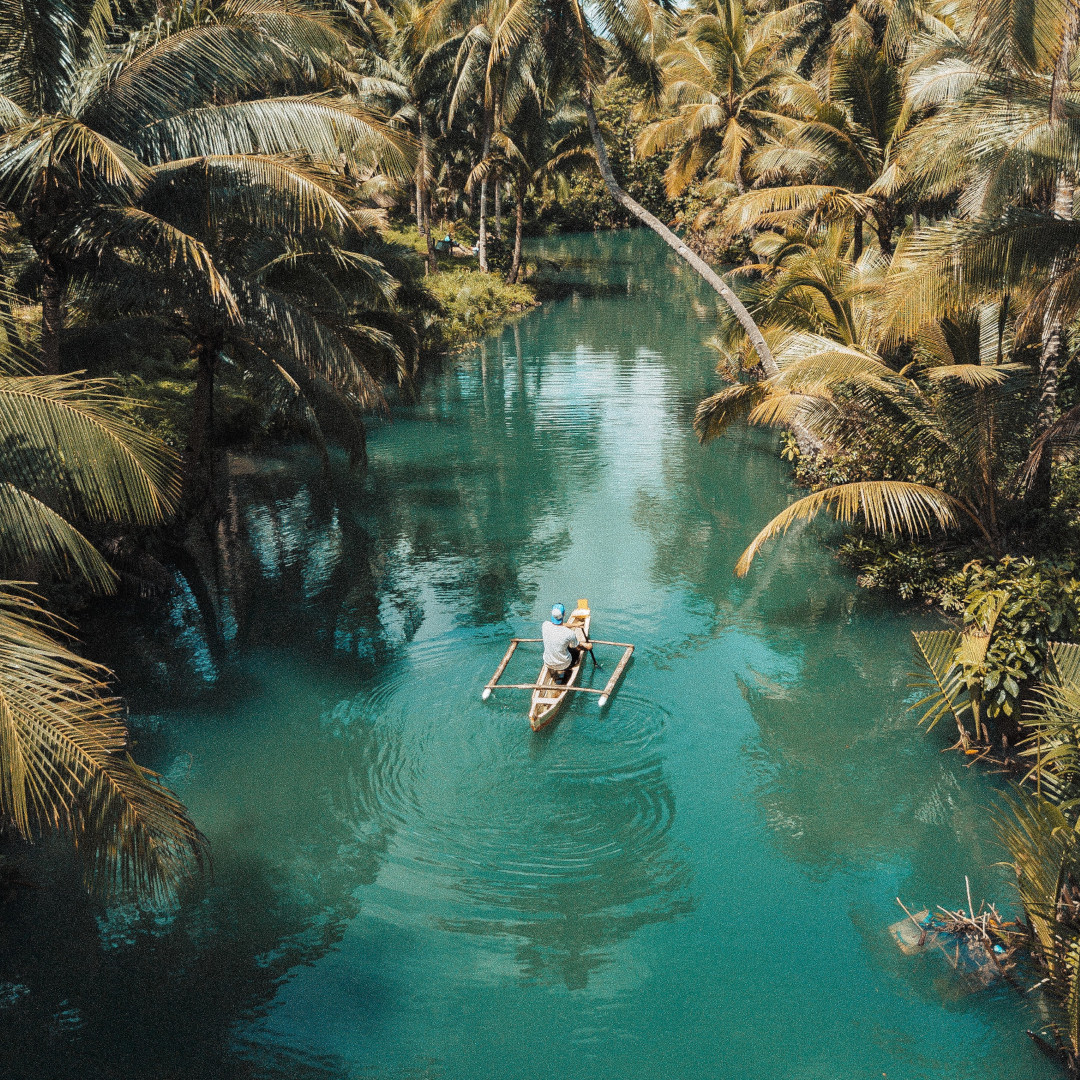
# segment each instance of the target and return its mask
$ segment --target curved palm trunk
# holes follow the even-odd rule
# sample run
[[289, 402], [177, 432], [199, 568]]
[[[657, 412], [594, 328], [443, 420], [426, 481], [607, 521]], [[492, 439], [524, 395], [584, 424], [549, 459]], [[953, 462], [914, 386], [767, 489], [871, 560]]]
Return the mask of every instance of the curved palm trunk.
[[581, 95], [602, 178], [613, 199], [657, 235], [686, 262], [720, 295], [737, 319], [749, 338], [765, 375], [770, 377], [779, 374], [778, 366], [758, 326], [742, 302], [718, 273], [714, 270], [658, 219], [624, 192], [614, 176], [595, 114], [590, 90], [586, 89]]
[[494, 233], [497, 239], [502, 240], [501, 188], [501, 179], [498, 170], [496, 170], [494, 181], [493, 202], [494, 200]]
[[189, 356], [197, 361], [197, 371], [188, 444], [185, 449], [183, 467], [183, 506], [187, 514], [197, 510], [209, 495], [212, 483], [212, 450], [214, 386], [220, 343], [207, 337], [198, 337], [192, 346]]
[[524, 208], [524, 193], [519, 189], [516, 193], [515, 222], [515, 230], [512, 261], [507, 279], [508, 283], [513, 284], [517, 282], [520, 270], [522, 249]]
[[[486, 176], [481, 183], [479, 206], [478, 249], [479, 268], [483, 272], [488, 272], [487, 249], [487, 181]], [[493, 123], [492, 111], [488, 110], [486, 115], [481, 160], [486, 160], [489, 154]]]
[[41, 338], [41, 354], [44, 374], [58, 374], [60, 370], [60, 340], [65, 321], [63, 281], [51, 261], [46, 257], [41, 289], [42, 303]]

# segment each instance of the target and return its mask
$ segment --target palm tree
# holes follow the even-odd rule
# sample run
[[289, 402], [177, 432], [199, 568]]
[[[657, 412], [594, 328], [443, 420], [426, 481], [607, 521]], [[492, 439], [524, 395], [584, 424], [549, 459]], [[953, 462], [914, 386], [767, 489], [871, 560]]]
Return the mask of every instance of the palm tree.
[[[472, 24], [461, 37], [447, 114], [447, 126], [453, 126], [455, 116], [465, 103], [475, 100], [479, 102], [482, 128], [480, 165], [488, 161], [494, 133], [513, 123], [523, 102], [537, 95], [542, 55], [540, 43], [535, 33], [530, 33], [531, 19], [528, 4], [518, 0], [489, 0], [471, 13]], [[478, 235], [478, 260], [481, 271], [487, 272], [487, 198], [489, 174], [498, 175], [498, 166], [479, 171], [480, 184]]]
[[531, 97], [519, 107], [512, 123], [506, 123], [494, 136], [488, 158], [474, 170], [473, 178], [500, 170], [508, 179], [515, 203], [515, 227], [511, 263], [507, 276], [508, 283], [516, 283], [521, 269], [525, 210], [525, 201], [530, 191], [542, 188], [545, 184], [563, 182], [574, 166], [589, 158], [587, 146], [588, 138], [582, 110], [566, 106], [554, 111], [543, 108], [535, 97]]
[[427, 48], [418, 30], [424, 15], [423, 5], [412, 0], [399, 0], [386, 7], [373, 5], [366, 11], [363, 22], [370, 32], [375, 47], [363, 55], [357, 89], [363, 99], [384, 113], [392, 125], [403, 127], [414, 135], [417, 147], [414, 181], [417, 230], [427, 238], [426, 272], [433, 273], [436, 267], [434, 240], [432, 233], [432, 192], [437, 172], [437, 137], [447, 97], [447, 88], [461, 35], [448, 34]]
[[[123, 315], [156, 315], [189, 338], [197, 368], [192, 427], [187, 455], [188, 507], [200, 503], [208, 488], [208, 457], [216, 367], [225, 347], [270, 374], [298, 401], [316, 435], [314, 398], [331, 387], [351, 409], [379, 407], [382, 395], [363, 362], [365, 354], [387, 354], [402, 362], [401, 350], [385, 331], [354, 315], [339, 289], [322, 293], [343, 303], [316, 302], [281, 287], [286, 274], [333, 260], [355, 296], [357, 287], [386, 308], [396, 284], [363, 248], [378, 218], [353, 199], [357, 177], [382, 169], [398, 179], [410, 173], [409, 149], [378, 117], [343, 94], [325, 95], [322, 82], [339, 82], [357, 55], [347, 28], [314, 8], [225, 4], [220, 10], [176, 8], [171, 19], [129, 33], [120, 45], [96, 36], [89, 22], [66, 68], [46, 71], [52, 90], [36, 98], [18, 81], [20, 57], [12, 54], [0, 69], [27, 100], [0, 144], [0, 199], [7, 202], [43, 265], [42, 357], [47, 371], [57, 369], [65, 298], [75, 281], [91, 299], [110, 294]], [[24, 44], [34, 45], [37, 23], [12, 17]], [[276, 89], [275, 97], [250, 97], [252, 84]], [[53, 99], [60, 118], [45, 111]]]
[[184, 809], [159, 781], [130, 758], [121, 704], [109, 693], [109, 672], [73, 653], [60, 639], [66, 628], [40, 606], [25, 586], [25, 576], [79, 577], [96, 592], [112, 591], [117, 576], [84, 534], [84, 525], [161, 524], [176, 506], [179, 490], [175, 458], [157, 439], [121, 419], [120, 404], [108, 384], [65, 376], [30, 376], [17, 374], [21, 361], [5, 349], [0, 395], [0, 574], [24, 580], [0, 582], [0, 807], [0, 819], [26, 838], [52, 828], [70, 832], [86, 859], [90, 881], [105, 892], [130, 890], [161, 900], [205, 861], [205, 843]]
[[[317, 162], [336, 163], [343, 152], [349, 162], [404, 172], [408, 155], [383, 124], [345, 96], [324, 94], [354, 54], [349, 36], [327, 13], [300, 5], [225, 3], [214, 9], [177, 6], [116, 42], [109, 8], [49, 0], [40, 17], [18, 3], [0, 4], [0, 102], [0, 205], [13, 213], [42, 264], [42, 357], [47, 373], [59, 371], [67, 285], [80, 263], [119, 246], [163, 258], [180, 271], [201, 277], [209, 300], [234, 320], [239, 316], [229, 290], [203, 243], [147, 210], [142, 200], [155, 186], [175, 189], [193, 175], [216, 180], [235, 197], [258, 169], [261, 186], [289, 189], [293, 199], [332, 213], [294, 155], [300, 150]], [[252, 85], [275, 87], [280, 96], [251, 98]]]
[[765, 186], [732, 199], [723, 216], [731, 232], [756, 227], [812, 227], [835, 220], [848, 220], [852, 226], [852, 258], [857, 260], [862, 253], [864, 220], [873, 225], [882, 253], [892, 256], [893, 233], [901, 216], [906, 183], [898, 162], [901, 141], [911, 125], [912, 111], [905, 102], [899, 73], [882, 48], [857, 50], [837, 56], [831, 66], [829, 87], [823, 92], [811, 81], [788, 80], [782, 99], [798, 117], [781, 124], [782, 133], [750, 155], [750, 166]]
[[[676, 254], [694, 268], [722, 298], [744, 328], [767, 375], [777, 371], [770, 349], [749, 311], [724, 279], [661, 221], [624, 191], [613, 172], [594, 106], [594, 95], [602, 87], [610, 56], [657, 102], [662, 88], [657, 58], [671, 37], [670, 15], [654, 0], [631, 4], [628, 0], [605, 0], [595, 5], [585, 5], [582, 0], [513, 0], [499, 22], [501, 41], [497, 55], [505, 55], [510, 50], [532, 42], [543, 62], [543, 85], [550, 101], [565, 93], [578, 97], [584, 110], [600, 174], [611, 197], [633, 217], [658, 235]], [[467, 24], [484, 7], [479, 0], [431, 0], [424, 22], [427, 34], [436, 36], [455, 20]]]
[[678, 196], [700, 173], [733, 184], [740, 194], [746, 193], [745, 163], [748, 155], [777, 125], [775, 94], [783, 69], [776, 63], [777, 42], [763, 26], [749, 23], [741, 0], [715, 0], [710, 4], [700, 4], [680, 35], [658, 58], [663, 72], [663, 90], [660, 107], [666, 115], [650, 124], [640, 135], [637, 148], [644, 155], [676, 149], [665, 174], [668, 193]]
[[925, 535], [934, 527], [949, 530], [973, 525], [992, 552], [996, 550], [1004, 526], [1003, 512], [1019, 492], [1015, 471], [1025, 452], [1024, 434], [1030, 407], [1030, 370], [1025, 364], [1001, 362], [996, 335], [999, 312], [991, 309], [978, 318], [945, 319], [924, 328], [910, 347], [889, 349], [880, 311], [872, 301], [882, 271], [865, 259], [858, 267], [838, 257], [836, 238], [830, 248], [795, 253], [772, 283], [761, 308], [773, 311], [779, 375], [754, 384], [738, 383], [701, 403], [694, 422], [703, 441], [718, 436], [737, 417], [768, 425], [801, 424], [817, 435], [829, 457], [856, 449], [868, 473], [800, 498], [767, 524], [744, 552], [735, 571], [744, 575], [764, 543], [797, 520], [809, 520], [828, 508], [844, 523], [859, 520], [875, 534]]
[[[1070, 72], [1080, 31], [1080, 15], [1071, 4], [1055, 12], [1032, 9], [1025, 2], [959, 6], [953, 34], [926, 43], [911, 82], [911, 101], [934, 112], [911, 135], [906, 152], [912, 178], [928, 196], [955, 200], [960, 220], [951, 221], [953, 248], [949, 251], [945, 228], [938, 228], [930, 239], [934, 249], [928, 266], [943, 260], [959, 267], [979, 248], [1008, 252], [1009, 267], [1002, 267], [998, 290], [1009, 290], [1016, 282], [1016, 269], [1025, 268], [1021, 286], [1027, 297], [1026, 329], [1039, 336], [1039, 408], [1034, 433], [1037, 437], [1050, 431], [1056, 417], [1058, 374], [1067, 347], [1066, 329], [1075, 312], [1076, 234], [1074, 224], [1076, 125], [1067, 101], [1072, 88]], [[1031, 474], [1031, 502], [1044, 507], [1050, 499], [1049, 455]], [[977, 303], [977, 292], [987, 289], [986, 275], [977, 270], [967, 296]]]

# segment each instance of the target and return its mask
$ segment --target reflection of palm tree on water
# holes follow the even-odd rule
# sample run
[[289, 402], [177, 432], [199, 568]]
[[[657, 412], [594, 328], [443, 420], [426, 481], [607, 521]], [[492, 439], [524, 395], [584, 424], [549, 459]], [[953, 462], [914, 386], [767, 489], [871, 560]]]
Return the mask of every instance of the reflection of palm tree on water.
[[[5, 978], [25, 979], [31, 990], [17, 1008], [0, 1008], [0, 1036], [8, 1061], [19, 1061], [21, 1075], [64, 1080], [155, 1080], [175, 1076], [239, 1080], [255, 1075], [272, 1080], [331, 1080], [346, 1075], [334, 1062], [299, 1059], [259, 1042], [246, 1044], [246, 1032], [269, 1008], [286, 974], [300, 965], [313, 964], [338, 942], [359, 909], [358, 890], [375, 880], [392, 835], [393, 823], [370, 816], [372, 776], [365, 763], [385, 752], [388, 735], [350, 717], [321, 718], [302, 694], [292, 703], [275, 687], [276, 707], [295, 711], [292, 740], [283, 749], [280, 729], [259, 741], [257, 719], [242, 734], [246, 786], [238, 793], [235, 783], [235, 733], [206, 716], [195, 722], [211, 729], [220, 744], [199, 764], [211, 774], [201, 777], [203, 821], [214, 814], [204, 793], [246, 802], [214, 836], [215, 879], [165, 919], [124, 907], [105, 912], [92, 903], [74, 875], [65, 886], [21, 897], [5, 906]], [[291, 763], [287, 774], [280, 769], [283, 750]]]

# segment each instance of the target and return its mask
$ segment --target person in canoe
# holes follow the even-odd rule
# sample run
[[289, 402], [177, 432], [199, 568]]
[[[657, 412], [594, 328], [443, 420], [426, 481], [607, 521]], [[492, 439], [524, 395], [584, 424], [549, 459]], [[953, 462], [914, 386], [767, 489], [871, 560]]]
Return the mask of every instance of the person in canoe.
[[562, 626], [565, 615], [565, 608], [563, 604], [557, 603], [552, 607], [550, 620], [542, 623], [543, 655], [544, 663], [552, 673], [553, 680], [560, 685], [565, 684], [583, 649], [591, 651], [592, 646], [581, 629]]

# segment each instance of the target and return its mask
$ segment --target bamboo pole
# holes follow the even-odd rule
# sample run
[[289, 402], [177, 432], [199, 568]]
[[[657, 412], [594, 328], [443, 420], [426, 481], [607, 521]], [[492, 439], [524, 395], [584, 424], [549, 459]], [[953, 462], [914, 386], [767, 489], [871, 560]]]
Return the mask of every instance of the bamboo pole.
[[634, 651], [634, 645], [626, 645], [624, 648], [624, 653], [613, 672], [600, 697], [597, 705], [602, 708], [607, 702], [630, 659]]
[[628, 649], [632, 650], [636, 647], [630, 643], [610, 641], [604, 641], [592, 638], [588, 638], [589, 644], [597, 644], [620, 647], [624, 649]]
[[509, 662], [519, 643], [519, 639], [511, 639], [510, 645], [501, 662], [482, 692], [482, 700], [487, 700], [490, 695], [492, 688], [497, 684], [498, 680], [505, 670]]

